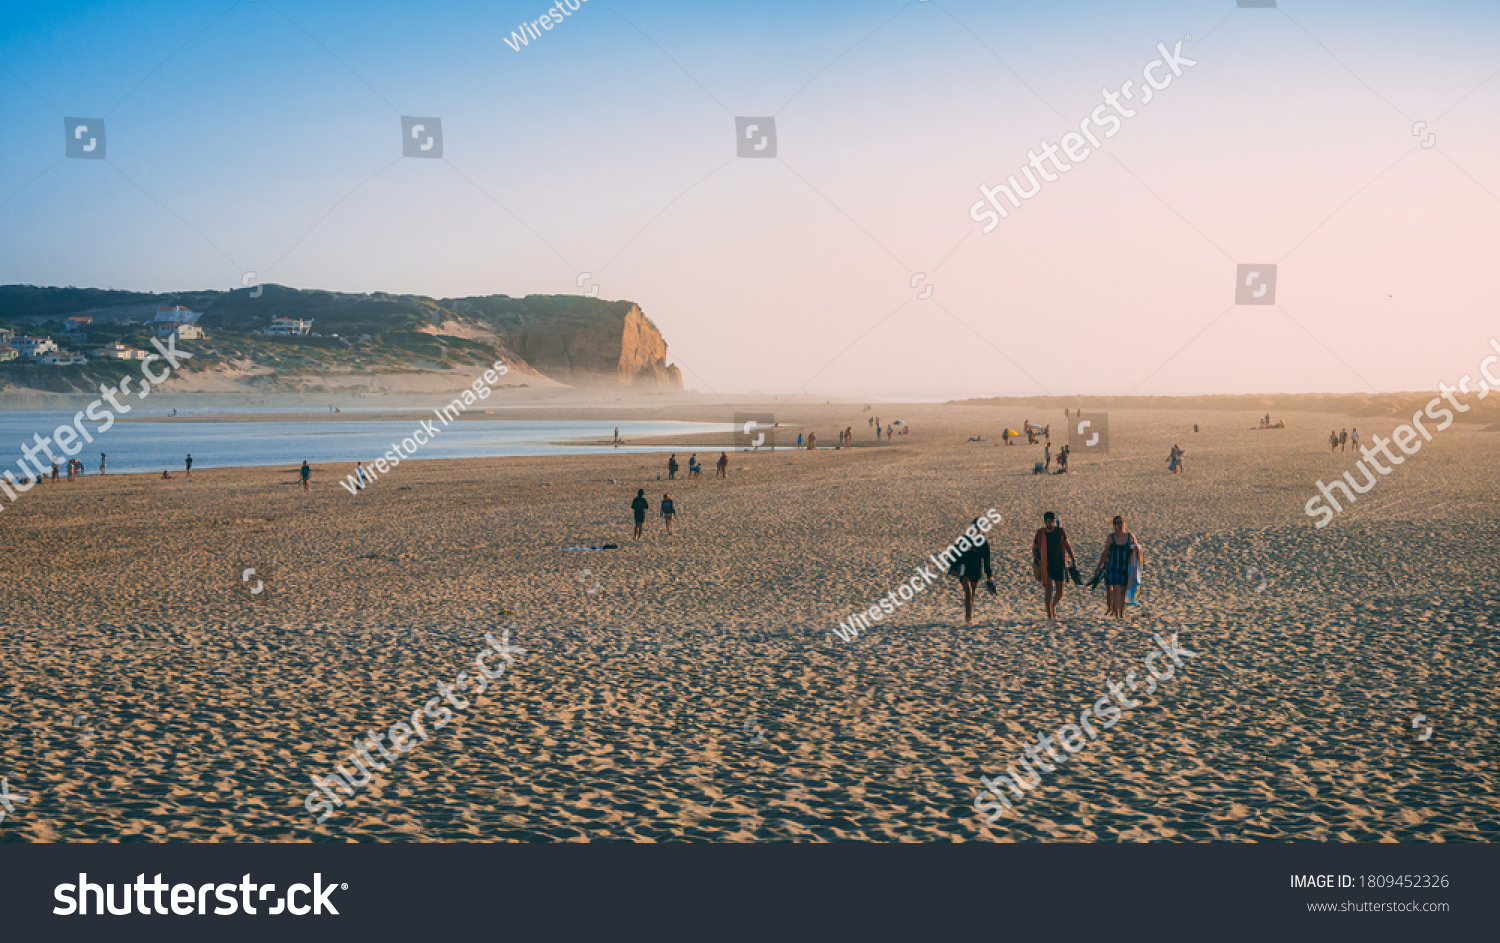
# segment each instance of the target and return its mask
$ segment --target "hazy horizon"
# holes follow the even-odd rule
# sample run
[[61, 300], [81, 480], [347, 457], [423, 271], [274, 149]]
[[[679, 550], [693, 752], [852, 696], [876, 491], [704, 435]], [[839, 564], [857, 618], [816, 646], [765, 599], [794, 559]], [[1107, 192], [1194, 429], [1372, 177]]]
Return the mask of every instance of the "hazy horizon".
[[[661, 330], [689, 388], [724, 396], [806, 390], [808, 395], [930, 402], [993, 396], [1254, 395], [1427, 391], [1476, 370], [1496, 332], [1485, 272], [1500, 248], [1500, 134], [1490, 116], [1500, 104], [1500, 8], [1473, 3], [1281, 4], [1281, 9], [1239, 9], [1231, 2], [1155, 2], [1128, 10], [1090, 1], [1062, 9], [952, 1], [741, 6], [590, 0], [516, 51], [505, 40], [552, 5], [549, 0], [441, 5], [240, 2], [209, 6], [157, 0], [119, 9], [99, 1], [15, 10], [0, 46], [0, 111], [13, 135], [0, 160], [0, 282], [159, 292], [238, 289], [246, 272], [286, 287], [447, 297], [587, 293], [637, 303]], [[1137, 87], [1120, 131], [985, 233], [969, 208], [1021, 167], [1044, 140], [1057, 145], [1128, 79]], [[65, 118], [105, 119], [106, 159], [65, 159], [63, 124]], [[736, 117], [776, 117], [776, 158], [736, 158]], [[1238, 264], [1276, 264], [1275, 305], [1233, 305]], [[443, 158], [402, 157], [402, 116], [440, 118]], [[1142, 68], [1179, 42], [1193, 64], [1142, 104]]]

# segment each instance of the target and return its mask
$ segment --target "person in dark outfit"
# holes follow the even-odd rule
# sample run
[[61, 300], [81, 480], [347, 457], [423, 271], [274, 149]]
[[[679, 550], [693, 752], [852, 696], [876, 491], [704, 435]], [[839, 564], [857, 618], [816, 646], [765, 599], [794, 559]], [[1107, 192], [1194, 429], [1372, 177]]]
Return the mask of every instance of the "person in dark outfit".
[[1107, 540], [1099, 561], [1099, 567], [1103, 569], [1108, 598], [1109, 615], [1119, 619], [1124, 619], [1125, 600], [1129, 569], [1132, 557], [1141, 553], [1133, 534], [1125, 531], [1123, 518], [1117, 515], [1113, 520], [1113, 532]]
[[644, 497], [644, 489], [638, 489], [638, 494], [631, 504], [634, 515], [635, 524], [633, 538], [639, 540], [642, 536], [642, 532], [647, 510], [649, 509], [649, 503]]
[[[965, 617], [966, 626], [972, 625], [972, 615], [974, 596], [982, 572], [985, 579], [991, 581], [989, 585], [993, 590], [990, 547], [987, 541], [982, 534], [977, 538], [981, 542], [962, 552], [955, 564], [964, 595]], [[976, 519], [972, 523], [971, 532], [977, 532], [980, 520]]]
[[1069, 562], [1076, 568], [1076, 560], [1065, 530], [1058, 525], [1055, 513], [1050, 511], [1044, 514], [1044, 527], [1036, 532], [1033, 547], [1034, 564], [1039, 566], [1045, 594], [1047, 614], [1048, 619], [1056, 618], [1057, 605], [1063, 595]]

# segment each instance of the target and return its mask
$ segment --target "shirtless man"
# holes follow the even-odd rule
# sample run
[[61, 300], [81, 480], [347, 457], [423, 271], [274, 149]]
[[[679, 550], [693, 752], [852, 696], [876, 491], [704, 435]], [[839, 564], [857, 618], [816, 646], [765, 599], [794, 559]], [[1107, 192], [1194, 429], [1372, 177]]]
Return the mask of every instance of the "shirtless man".
[[1056, 619], [1057, 606], [1063, 595], [1069, 561], [1076, 568], [1076, 559], [1066, 533], [1058, 524], [1054, 512], [1049, 511], [1044, 514], [1044, 526], [1036, 532], [1032, 549], [1034, 562], [1041, 570], [1048, 619]]

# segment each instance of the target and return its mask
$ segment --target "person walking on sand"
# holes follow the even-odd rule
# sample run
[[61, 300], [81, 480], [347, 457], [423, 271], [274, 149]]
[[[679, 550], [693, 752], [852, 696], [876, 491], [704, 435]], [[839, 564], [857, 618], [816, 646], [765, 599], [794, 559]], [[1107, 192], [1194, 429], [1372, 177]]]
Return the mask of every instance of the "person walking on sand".
[[51, 468], [51, 479], [55, 484], [59, 479], [59, 463], [53, 460]]
[[357, 462], [355, 473], [354, 473], [356, 490], [363, 490], [366, 486], [367, 481], [366, 472], [361, 462]]
[[1116, 516], [1113, 520], [1113, 532], [1107, 540], [1100, 557], [1098, 568], [1103, 570], [1108, 602], [1108, 615], [1123, 620], [1130, 563], [1135, 562], [1138, 568], [1143, 562], [1142, 553], [1132, 533], [1124, 531], [1124, 517]]
[[803, 434], [799, 434], [796, 445], [798, 449], [802, 449], [804, 442], [804, 438]]
[[1048, 619], [1056, 619], [1057, 606], [1063, 596], [1069, 560], [1076, 569], [1076, 560], [1066, 532], [1058, 523], [1054, 512], [1049, 511], [1044, 514], [1044, 526], [1036, 532], [1033, 544], [1034, 574], [1043, 585]]
[[646, 513], [649, 508], [649, 502], [644, 497], [644, 489], [638, 489], [637, 495], [630, 505], [634, 516], [634, 528], [633, 539], [641, 540]]
[[309, 483], [311, 472], [310, 466], [305, 459], [300, 468], [300, 478], [303, 490], [306, 491], [310, 488]]
[[1185, 452], [1174, 443], [1169, 454], [1169, 471], [1173, 474], [1177, 474], [1181, 471], [1183, 464], [1182, 458]]
[[1352, 450], [1357, 452], [1360, 447], [1358, 432], [1357, 427], [1354, 427], [1351, 434], [1351, 446]]
[[664, 494], [661, 506], [661, 515], [665, 520], [667, 536], [672, 536], [673, 532], [672, 527], [675, 514], [675, 504], [669, 494]]
[[614, 434], [613, 445], [618, 447], [620, 443], [620, 436], [618, 427], [615, 427]]
[[675, 480], [675, 476], [679, 466], [674, 453], [673, 452], [669, 458], [668, 467], [668, 476], [669, 480]]
[[1331, 451], [1337, 451], [1338, 447], [1338, 439], [1337, 432], [1331, 430], [1329, 439], [1331, 448]]
[[193, 461], [192, 456], [188, 454], [185, 461], [186, 471], [186, 477], [191, 478], [191, 469]]
[[1347, 443], [1348, 435], [1347, 429], [1341, 431], [1339, 437], [1339, 451], [1344, 452]]
[[721, 456], [716, 465], [717, 469], [716, 477], [727, 478], [727, 466], [728, 464], [727, 453], [721, 451]]
[[1052, 456], [1050, 448], [1050, 444], [1048, 444], [1045, 449], [1044, 454], [1044, 471], [1050, 471], [1050, 467], [1052, 462]]
[[106, 454], [101, 452], [100, 472], [101, 476], [106, 474], [107, 466], [107, 458]]
[[[973, 602], [982, 571], [988, 590], [993, 593], [994, 589], [990, 549], [987, 539], [981, 535], [978, 539], [977, 545], [972, 542], [970, 547], [962, 552], [953, 565], [963, 590], [966, 627], [972, 625]], [[974, 519], [969, 532], [976, 532], [980, 523], [979, 519]]]

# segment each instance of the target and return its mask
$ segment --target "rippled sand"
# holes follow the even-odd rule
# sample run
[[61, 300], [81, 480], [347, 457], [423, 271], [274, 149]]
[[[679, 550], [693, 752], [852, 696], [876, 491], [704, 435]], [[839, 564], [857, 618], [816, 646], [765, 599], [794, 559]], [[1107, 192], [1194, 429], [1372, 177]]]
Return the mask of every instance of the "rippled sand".
[[[1252, 415], [1114, 411], [1112, 452], [1064, 477], [1029, 474], [1042, 449], [964, 443], [1028, 418], [991, 407], [901, 407], [915, 434], [853, 451], [733, 453], [728, 482], [711, 477], [717, 450], [698, 450], [709, 471], [701, 480], [656, 483], [665, 455], [406, 463], [357, 497], [321, 469], [310, 494], [295, 487], [291, 470], [196, 470], [192, 480], [118, 475], [40, 487], [1, 512], [0, 773], [21, 801], [0, 825], [0, 840], [647, 840], [1496, 841], [1500, 836], [1496, 719], [1483, 705], [1497, 690], [1497, 433], [1453, 426], [1321, 532], [1302, 511], [1313, 484], [1353, 465], [1319, 437], [1346, 417], [1288, 414], [1291, 430], [1255, 431]], [[1066, 722], [1144, 660], [1156, 631], [1202, 654], [992, 826], [971, 807], [980, 774], [999, 775], [1035, 734]], [[319, 826], [303, 806], [310, 780], [347, 758], [353, 737], [408, 717], [512, 621], [511, 643], [528, 649], [501, 681]], [[1116, 512], [1149, 551], [1145, 599], [1125, 625], [1104, 621], [1102, 592], [1068, 592], [1059, 622], [1045, 622], [1026, 548], [1044, 510], [1061, 514], [1088, 573]], [[839, 618], [875, 602], [992, 505], [1006, 518], [993, 534], [999, 596], [982, 598], [975, 627], [963, 628], [957, 587], [935, 585], [853, 644], [830, 635]], [[680, 535], [667, 539], [653, 516], [644, 543], [631, 542], [628, 504], [637, 486], [678, 499]], [[858, 407], [801, 408], [824, 445], [851, 424], [862, 447], [873, 438]], [[1187, 448], [1186, 475], [1165, 473], [1171, 442]], [[556, 548], [609, 541], [621, 549], [567, 554]], [[250, 566], [267, 589], [250, 596], [240, 574]], [[1417, 713], [1434, 734], [1418, 741]]]

